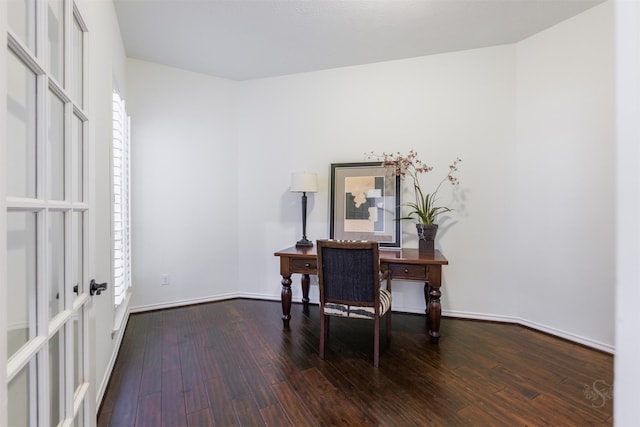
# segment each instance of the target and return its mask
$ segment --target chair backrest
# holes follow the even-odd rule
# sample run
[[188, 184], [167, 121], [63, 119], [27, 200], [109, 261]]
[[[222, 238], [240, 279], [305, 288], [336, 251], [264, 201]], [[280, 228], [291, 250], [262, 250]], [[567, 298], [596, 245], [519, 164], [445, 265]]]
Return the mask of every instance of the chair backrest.
[[380, 285], [379, 272], [379, 246], [377, 242], [346, 241], [328, 240], [317, 240], [318, 266], [318, 275], [321, 303], [332, 302], [364, 306], [377, 306], [379, 302], [379, 289]]

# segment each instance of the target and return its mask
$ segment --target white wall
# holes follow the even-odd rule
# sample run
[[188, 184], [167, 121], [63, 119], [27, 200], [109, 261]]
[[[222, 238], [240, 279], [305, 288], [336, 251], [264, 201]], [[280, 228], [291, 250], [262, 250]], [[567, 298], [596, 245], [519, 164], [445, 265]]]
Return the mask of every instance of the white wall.
[[[451, 262], [444, 274], [444, 309], [470, 313], [510, 314], [510, 306], [501, 301], [512, 287], [504, 285], [512, 275], [499, 261], [510, 255], [511, 236], [515, 233], [514, 181], [504, 178], [514, 175], [513, 165], [503, 159], [513, 156], [515, 98], [514, 92], [513, 45], [245, 82], [240, 87], [238, 93], [239, 193], [252, 195], [240, 200], [240, 224], [263, 223], [260, 227], [240, 228], [240, 254], [257, 262], [256, 269], [240, 271], [240, 291], [265, 296], [278, 296], [280, 291], [279, 262], [272, 255], [274, 251], [293, 244], [301, 235], [300, 194], [288, 192], [291, 172], [305, 169], [319, 173], [320, 191], [310, 196], [307, 233], [310, 239], [325, 238], [329, 234], [330, 163], [365, 161], [364, 153], [416, 149], [423, 160], [434, 166], [430, 182], [433, 187], [448, 173], [448, 166], [458, 156], [462, 158], [460, 200], [452, 203], [458, 209], [450, 221], [443, 223], [437, 243]], [[425, 312], [422, 284], [406, 282], [394, 285], [394, 310]], [[417, 247], [414, 223], [404, 222], [404, 245]], [[301, 294], [297, 276], [293, 287], [294, 299], [299, 301]], [[452, 198], [450, 185], [442, 188], [442, 201]], [[311, 286], [311, 301], [317, 301], [317, 286]], [[261, 216], [257, 216], [251, 206], [259, 206]], [[255, 177], [260, 177], [261, 187], [255, 188]], [[492, 297], [492, 293], [504, 294], [499, 298]]]
[[518, 272], [512, 283], [518, 288], [513, 304], [519, 309], [517, 315], [531, 325], [570, 334], [569, 338], [581, 339], [606, 346], [613, 346], [615, 238], [615, 160], [613, 24], [613, 5], [609, 2], [594, 8], [517, 44], [517, 178], [518, 232], [513, 242], [517, 250], [513, 253]]
[[[320, 172], [321, 190], [312, 196], [307, 234], [313, 239], [328, 236], [329, 163], [363, 160], [363, 153], [415, 149], [442, 173], [454, 156], [462, 156], [461, 175], [462, 202], [436, 242], [451, 262], [444, 271], [443, 306], [445, 314], [470, 317], [514, 320], [606, 350], [613, 350], [613, 292], [606, 293], [607, 284], [613, 287], [614, 247], [614, 190], [613, 27], [611, 3], [606, 3], [516, 45], [505, 46], [246, 82], [239, 87], [238, 138], [241, 163], [240, 192], [254, 197], [240, 200], [241, 225], [257, 220], [248, 203], [260, 205], [263, 227], [240, 229], [240, 254], [253, 260], [295, 242], [300, 234], [299, 195], [288, 193], [289, 173], [302, 169]], [[240, 271], [240, 292], [277, 297], [279, 289], [278, 260], [262, 257], [261, 271]], [[394, 309], [419, 313], [425, 309], [420, 285], [408, 283], [394, 287]], [[406, 246], [415, 246], [412, 224], [404, 222]], [[268, 185], [261, 192], [253, 189], [255, 175]], [[302, 294], [294, 278], [294, 301]], [[312, 286], [311, 299], [317, 301], [317, 287]]]
[[[234, 86], [230, 81], [130, 59], [127, 66], [128, 112], [131, 117], [132, 141], [132, 236], [133, 288], [132, 307], [154, 308], [224, 296], [237, 290], [238, 277], [237, 256], [237, 238], [238, 194], [237, 179], [238, 161], [235, 140], [231, 93]], [[162, 274], [169, 274], [169, 285], [161, 286]]]
[[[613, 120], [612, 15], [609, 2], [518, 44], [236, 83], [133, 60], [128, 68], [129, 104], [133, 124], [134, 306], [147, 308], [235, 295], [280, 299], [279, 263], [272, 253], [300, 239], [300, 194], [288, 192], [291, 172], [305, 170], [319, 172], [320, 191], [309, 196], [308, 237], [314, 239], [328, 236], [329, 200], [329, 164], [364, 161], [364, 152], [416, 149], [434, 167], [433, 180], [440, 180], [455, 157], [463, 158], [454, 215], [442, 226], [437, 243], [451, 262], [444, 270], [444, 314], [518, 321], [607, 350], [613, 350], [613, 299], [597, 285], [612, 283], [614, 222], [606, 208], [613, 206], [614, 176]], [[394, 285], [394, 310], [424, 312], [422, 285], [407, 282]], [[405, 246], [416, 246], [413, 224], [405, 223]], [[211, 283], [212, 272], [228, 275], [224, 285]], [[158, 281], [167, 272], [176, 283], [163, 288]], [[221, 179], [215, 195], [200, 188]], [[299, 277], [294, 277], [294, 301], [300, 301]], [[317, 302], [317, 287], [313, 280], [310, 299]], [[592, 206], [591, 193], [596, 189], [599, 206]], [[216, 167], [203, 172], [203, 162]], [[230, 209], [216, 207], [225, 202]]]

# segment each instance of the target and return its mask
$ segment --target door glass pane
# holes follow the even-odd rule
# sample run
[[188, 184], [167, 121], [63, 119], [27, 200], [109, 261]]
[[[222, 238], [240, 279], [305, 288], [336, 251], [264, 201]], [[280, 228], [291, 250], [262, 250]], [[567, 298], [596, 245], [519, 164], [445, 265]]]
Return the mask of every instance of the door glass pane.
[[7, 10], [8, 24], [15, 36], [17, 36], [26, 46], [30, 48], [33, 53], [36, 49], [36, 40], [35, 21], [36, 17], [35, 4], [35, 0], [8, 0], [7, 5]]
[[47, 14], [48, 24], [48, 48], [49, 70], [50, 74], [62, 85], [64, 85], [63, 75], [64, 69], [64, 0], [48, 0]]
[[49, 216], [49, 265], [50, 273], [49, 277], [50, 285], [50, 314], [49, 319], [53, 318], [57, 314], [64, 309], [64, 274], [65, 258], [64, 254], [65, 244], [65, 234], [64, 213], [60, 212], [51, 212]]
[[27, 342], [36, 335], [36, 214], [32, 212], [7, 212], [7, 296], [5, 309], [7, 314], [7, 356], [10, 357]]
[[[36, 425], [37, 417], [35, 410], [36, 384], [36, 359], [34, 358], [9, 382], [8, 389], [8, 426], [25, 426]], [[30, 405], [34, 408], [30, 410]]]
[[74, 175], [73, 195], [72, 199], [76, 202], [83, 202], [83, 147], [83, 123], [81, 119], [74, 114], [73, 116], [72, 131], [72, 148], [73, 154], [72, 158]]
[[72, 43], [71, 60], [72, 64], [71, 89], [73, 98], [77, 105], [83, 108], [83, 33], [80, 25], [74, 15], [71, 39]]
[[64, 366], [64, 346], [61, 344], [64, 343], [64, 333], [62, 328], [49, 340], [49, 367], [50, 391], [49, 395], [50, 409], [50, 426], [54, 426], [58, 425], [64, 412]]
[[84, 368], [83, 363], [84, 359], [83, 348], [83, 308], [81, 308], [73, 315], [74, 351], [74, 370], [73, 374], [74, 378], [73, 384], [76, 391], [80, 385], [84, 382]]
[[7, 196], [36, 198], [36, 76], [22, 62], [18, 57], [11, 52], [8, 56], [7, 69], [7, 135], [7, 155], [6, 170]]
[[74, 241], [72, 258], [75, 264], [72, 281], [74, 287], [77, 286], [77, 291], [75, 295], [80, 295], [83, 293], [85, 280], [83, 275], [84, 257], [84, 217], [82, 212], [74, 212], [73, 214], [75, 230], [74, 233]]
[[65, 165], [64, 160], [64, 103], [53, 93], [49, 91], [49, 127], [48, 131], [49, 155], [49, 160], [48, 164], [49, 168], [48, 179], [49, 195], [50, 199], [57, 200], [64, 200], [65, 195], [64, 190], [64, 169]]

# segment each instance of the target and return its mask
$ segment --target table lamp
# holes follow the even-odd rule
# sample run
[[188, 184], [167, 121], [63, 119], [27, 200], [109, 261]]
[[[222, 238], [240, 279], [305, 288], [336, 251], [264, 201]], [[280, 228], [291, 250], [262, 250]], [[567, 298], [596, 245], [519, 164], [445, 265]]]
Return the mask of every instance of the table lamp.
[[306, 232], [307, 202], [306, 192], [317, 192], [317, 173], [301, 172], [297, 173], [293, 173], [291, 181], [291, 192], [302, 192], [302, 224], [303, 232], [302, 239], [296, 243], [296, 247], [309, 247], [313, 246], [313, 243], [307, 239]]

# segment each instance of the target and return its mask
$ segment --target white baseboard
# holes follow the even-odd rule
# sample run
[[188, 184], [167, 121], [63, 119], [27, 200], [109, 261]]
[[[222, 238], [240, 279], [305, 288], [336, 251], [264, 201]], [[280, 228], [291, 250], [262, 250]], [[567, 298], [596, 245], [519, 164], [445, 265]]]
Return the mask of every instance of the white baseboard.
[[206, 303], [226, 300], [231, 299], [244, 297], [237, 293], [228, 293], [214, 296], [180, 300], [167, 303], [150, 304], [141, 306], [133, 307], [130, 309], [131, 313], [136, 313], [170, 308], [174, 308], [182, 306]]
[[[466, 319], [470, 319], [518, 324], [524, 326], [592, 348], [612, 354], [615, 354], [615, 347], [598, 341], [568, 332], [542, 324], [518, 317], [490, 314], [470, 312], [443, 310], [442, 313], [443, 316]], [[401, 307], [393, 306], [393, 312], [420, 314], [425, 314], [425, 307]], [[263, 294], [259, 295], [253, 294], [238, 294], [239, 297], [253, 299], [280, 301], [280, 296], [268, 295]], [[312, 304], [318, 304], [318, 301], [311, 301]]]
[[100, 383], [100, 385], [97, 391], [96, 402], [96, 408], [100, 409], [108, 385], [119, 351], [130, 314], [130, 310], [128, 308], [124, 313], [123, 317], [119, 323], [119, 328], [112, 331], [112, 340], [115, 336], [116, 340], [114, 348], [105, 373]]
[[524, 326], [586, 346], [595, 349], [612, 354], [615, 354], [615, 347], [611, 345], [603, 343], [555, 328], [525, 319], [516, 317], [467, 312], [442, 310], [443, 316], [454, 317], [458, 318], [482, 320], [506, 323], [512, 323]]
[[517, 319], [517, 323], [549, 334], [563, 338], [570, 341], [579, 343], [585, 346], [597, 349], [611, 354], [615, 354], [615, 346], [597, 341], [571, 333], [560, 330], [541, 324], [524, 319]]
[[[254, 299], [259, 300], [265, 300], [281, 302], [281, 296], [279, 295], [264, 294], [246, 293], [238, 293], [238, 298]], [[292, 301], [295, 302], [300, 302], [301, 304], [301, 301]]]

